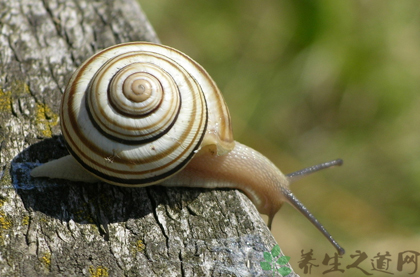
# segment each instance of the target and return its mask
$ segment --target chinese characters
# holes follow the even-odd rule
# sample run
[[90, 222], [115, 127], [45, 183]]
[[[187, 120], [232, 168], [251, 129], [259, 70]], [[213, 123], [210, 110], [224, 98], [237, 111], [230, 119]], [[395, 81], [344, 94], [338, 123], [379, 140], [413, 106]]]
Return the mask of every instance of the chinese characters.
[[416, 273], [418, 268], [418, 257], [420, 256], [420, 252], [409, 250], [398, 253], [397, 258], [387, 251], [384, 253], [379, 252], [369, 258], [368, 254], [357, 249], [354, 253], [349, 255], [353, 262], [344, 266], [342, 260], [343, 257], [337, 253], [331, 256], [326, 253], [320, 265], [317, 262], [312, 249], [307, 252], [301, 251], [301, 259], [298, 263], [300, 269], [303, 269], [303, 274], [311, 274], [313, 267], [320, 267], [322, 274], [326, 274], [334, 272], [344, 273], [346, 271], [358, 271], [366, 275], [373, 275], [376, 273], [383, 273], [392, 275], [396, 272], [402, 272], [412, 274]]

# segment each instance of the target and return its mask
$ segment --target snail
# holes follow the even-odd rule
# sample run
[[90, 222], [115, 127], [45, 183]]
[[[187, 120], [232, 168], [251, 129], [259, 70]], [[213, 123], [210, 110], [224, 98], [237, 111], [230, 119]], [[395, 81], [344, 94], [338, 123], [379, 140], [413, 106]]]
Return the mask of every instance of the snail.
[[154, 185], [215, 188], [234, 188], [243, 191], [255, 205], [260, 213], [268, 215], [268, 226], [271, 230], [272, 219], [284, 202], [291, 204], [310, 220], [334, 246], [340, 254], [345, 253], [343, 249], [289, 189], [289, 183], [300, 177], [324, 168], [342, 164], [341, 160], [335, 160], [285, 175], [265, 156], [233, 139], [229, 112], [221, 93], [212, 79], [201, 66], [182, 52], [166, 46], [143, 42], [132, 42], [113, 46], [99, 52], [83, 63], [73, 74], [63, 94], [60, 114], [62, 131], [70, 155], [44, 164], [31, 170], [32, 177], [45, 177], [87, 182], [102, 181], [119, 186], [138, 187]]

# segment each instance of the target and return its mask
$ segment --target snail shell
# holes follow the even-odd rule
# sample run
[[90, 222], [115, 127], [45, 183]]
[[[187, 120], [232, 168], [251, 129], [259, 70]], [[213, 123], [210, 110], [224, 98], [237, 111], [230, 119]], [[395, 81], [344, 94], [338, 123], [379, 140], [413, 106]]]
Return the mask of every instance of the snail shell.
[[221, 94], [212, 80], [201, 66], [185, 55], [171, 48], [147, 43], [130, 43], [109, 48], [95, 55], [88, 60], [75, 72], [68, 85], [62, 101], [61, 117], [62, 131], [70, 151], [80, 164], [102, 180], [113, 184], [142, 186], [160, 182], [182, 169], [200, 149], [208, 147], [219, 154], [224, 154], [234, 147], [228, 111]]
[[100, 180], [120, 186], [146, 186], [158, 183], [169, 186], [216, 188], [220, 187], [240, 189], [250, 198], [260, 212], [269, 216], [269, 228], [273, 218], [284, 202], [288, 202], [304, 214], [333, 244], [339, 253], [345, 253], [324, 228], [294, 196], [289, 189], [290, 182], [295, 178], [328, 167], [341, 164], [341, 160], [332, 161], [285, 176], [276, 166], [260, 153], [233, 140], [229, 112], [222, 96], [214, 81], [202, 67], [186, 55], [170, 47], [142, 42], [136, 42], [117, 45], [106, 49], [92, 56], [73, 73], [63, 96], [61, 108], [61, 127], [71, 155], [45, 164], [32, 170], [31, 175], [37, 177], [61, 178], [77, 181], [94, 182]]

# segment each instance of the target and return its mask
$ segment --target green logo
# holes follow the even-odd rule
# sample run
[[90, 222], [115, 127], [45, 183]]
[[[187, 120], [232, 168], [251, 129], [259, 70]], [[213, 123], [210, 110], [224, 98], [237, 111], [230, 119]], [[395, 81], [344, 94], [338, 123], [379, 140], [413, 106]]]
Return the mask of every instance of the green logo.
[[292, 272], [290, 268], [285, 266], [291, 258], [288, 256], [284, 256], [277, 258], [280, 255], [281, 251], [279, 245], [275, 245], [272, 249], [271, 252], [265, 252], [263, 253], [265, 261], [261, 262], [260, 263], [262, 269], [267, 271], [269, 270], [273, 271], [273, 277], [276, 271], [277, 272], [281, 274], [281, 276], [285, 276]]

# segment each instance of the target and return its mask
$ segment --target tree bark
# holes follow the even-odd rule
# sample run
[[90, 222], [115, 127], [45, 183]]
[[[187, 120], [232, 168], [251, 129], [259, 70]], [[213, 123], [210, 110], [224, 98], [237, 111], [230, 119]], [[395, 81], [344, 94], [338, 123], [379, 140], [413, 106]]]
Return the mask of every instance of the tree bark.
[[233, 190], [218, 190], [167, 188], [158, 186], [143, 188], [123, 188], [102, 183], [90, 184], [31, 178], [29, 172], [36, 165], [68, 154], [59, 130], [59, 104], [66, 82], [72, 73], [85, 59], [101, 49], [122, 42], [142, 40], [160, 42], [135, 0], [94, 1], [86, 0], [26, 0], [18, 1], [0, 0], [0, 241], [0, 276], [244, 276], [273, 275], [272, 271], [262, 271], [263, 252], [270, 251], [276, 243], [253, 205], [243, 193]]

